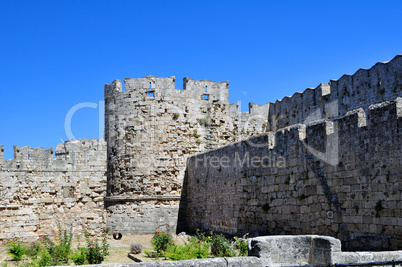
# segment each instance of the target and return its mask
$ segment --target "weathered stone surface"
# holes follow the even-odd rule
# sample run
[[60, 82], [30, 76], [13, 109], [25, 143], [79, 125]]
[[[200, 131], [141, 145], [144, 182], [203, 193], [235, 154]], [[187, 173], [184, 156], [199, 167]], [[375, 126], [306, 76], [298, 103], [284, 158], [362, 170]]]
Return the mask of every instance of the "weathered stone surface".
[[278, 100], [270, 105], [268, 120], [267, 131], [275, 131], [282, 128], [299, 123], [309, 123], [315, 120], [324, 118], [333, 119], [350, 111], [361, 108], [366, 112], [369, 110], [369, 106], [375, 103], [380, 103], [386, 101], [390, 101], [401, 96], [402, 81], [400, 78], [402, 74], [402, 56], [399, 55], [390, 61], [385, 63], [378, 63], [369, 69], [360, 69], [352, 75], [344, 75], [338, 80], [332, 80], [328, 83], [322, 83], [314, 89], [310, 87], [301, 93], [297, 92], [293, 96]]
[[[95, 139], [71, 140], [57, 146], [55, 159], [53, 159], [53, 149], [46, 150], [42, 148], [20, 147], [14, 146], [15, 159], [11, 160], [0, 159], [0, 240], [18, 237], [24, 241], [35, 239], [40, 235], [50, 236], [57, 233], [59, 224], [71, 226], [75, 233], [82, 231], [84, 226], [92, 234], [100, 234], [105, 228], [105, 212], [103, 208], [103, 198], [106, 192], [106, 145], [104, 141]], [[102, 188], [101, 193], [92, 196], [88, 184], [93, 188]]]
[[[196, 81], [185, 77], [182, 91], [175, 89], [175, 77], [160, 78], [153, 76], [125, 80], [125, 92], [119, 80], [105, 86], [105, 136], [107, 144], [107, 166], [104, 140], [72, 140], [57, 146], [54, 161], [53, 150], [14, 147], [14, 160], [4, 160], [4, 147], [0, 146], [0, 238], [31, 238], [37, 235], [53, 233], [59, 221], [72, 225], [75, 232], [86, 226], [92, 234], [98, 234], [105, 225], [113, 231], [124, 233], [152, 233], [158, 227], [169, 224], [174, 231], [180, 222], [191, 229], [202, 228], [230, 233], [281, 234], [324, 234], [340, 238], [348, 249], [395, 249], [402, 248], [402, 220], [400, 180], [402, 171], [401, 150], [402, 100], [402, 58], [400, 54], [388, 63], [378, 63], [369, 70], [361, 70], [341, 78], [272, 103], [260, 105], [250, 103], [249, 113], [239, 113], [239, 103], [228, 104], [228, 82]], [[219, 147], [223, 148], [189, 157]], [[248, 137], [253, 137], [238, 143], [232, 143]], [[108, 179], [106, 196], [106, 169]]]
[[197, 229], [206, 229], [233, 234], [308, 234], [328, 235], [339, 238], [346, 250], [387, 249], [402, 249], [402, 232], [399, 223], [402, 213], [402, 195], [400, 179], [402, 171], [401, 157], [402, 145], [401, 118], [402, 97], [391, 101], [372, 105], [366, 113], [361, 109], [349, 113], [332, 121], [320, 121], [305, 125], [300, 124], [278, 130], [272, 134], [268, 133], [206, 152], [189, 157], [187, 164], [187, 177], [183, 194], [186, 205], [186, 222], [190, 231]]
[[[265, 266], [262, 259], [257, 258], [253, 257], [234, 257], [232, 258], [219, 258], [199, 259], [179, 261], [165, 261], [161, 262], [135, 263], [129, 263], [121, 264], [123, 263], [107, 264], [100, 264], [96, 266], [105, 267], [135, 267], [139, 266], [150, 267], [156, 266], [165, 267], [173, 266], [182, 267], [199, 267], [197, 266], [204, 267], [259, 267]], [[82, 265], [85, 267], [95, 266], [95, 265]]]
[[325, 264], [331, 262], [331, 252], [341, 252], [341, 244], [339, 240], [332, 237], [308, 235], [301, 235], [299, 236], [268, 236], [253, 238], [249, 240], [249, 255], [267, 259], [273, 265], [278, 265], [278, 264], [291, 266], [295, 265], [297, 266], [311, 264]]
[[332, 257], [331, 264], [337, 263], [338, 264], [359, 263], [379, 262], [398, 261], [402, 261], [402, 251], [391, 251], [387, 252], [385, 251], [383, 252], [340, 252], [332, 253]]
[[[108, 144], [108, 184], [106, 205], [108, 214], [107, 227], [114, 231], [121, 231], [127, 233], [153, 233], [158, 225], [168, 223], [175, 231], [177, 224], [177, 219], [187, 157], [192, 154], [221, 146], [255, 134], [264, 132], [268, 115], [269, 103], [262, 105], [250, 104], [250, 113], [239, 113], [238, 103], [229, 105], [228, 82], [196, 81], [189, 78], [184, 79], [183, 90], [175, 89], [175, 77], [162, 78], [153, 76], [148, 76], [141, 78], [124, 80], [126, 91], [122, 91], [122, 83], [118, 80], [105, 86], [105, 138]], [[162, 197], [170, 197], [169, 203]], [[155, 209], [157, 202], [161, 204], [159, 208]], [[143, 197], [140, 202], [137, 197]]]

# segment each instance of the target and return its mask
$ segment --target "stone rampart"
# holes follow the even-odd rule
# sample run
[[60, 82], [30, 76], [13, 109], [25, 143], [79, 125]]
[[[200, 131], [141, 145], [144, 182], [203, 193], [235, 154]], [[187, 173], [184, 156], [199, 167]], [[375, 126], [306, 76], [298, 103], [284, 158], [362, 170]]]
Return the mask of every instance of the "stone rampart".
[[[54, 235], [58, 230], [58, 225], [71, 227], [75, 233], [82, 232], [84, 227], [92, 234], [100, 234], [105, 228], [105, 215], [103, 198], [106, 192], [106, 145], [103, 140], [91, 139], [67, 141], [57, 146], [54, 160], [53, 155], [53, 149], [49, 149], [14, 146], [14, 159], [9, 160], [0, 155], [0, 240], [17, 237], [25, 241], [33, 240], [42, 235]], [[0, 151], [5, 150], [2, 145]]]
[[[110, 230], [124, 233], [153, 233], [158, 226], [169, 224], [174, 229], [187, 226], [191, 229], [203, 228], [230, 233], [256, 232], [274, 234], [326, 234], [340, 238], [348, 249], [371, 246], [378, 248], [401, 248], [401, 130], [402, 56], [398, 55], [388, 63], [378, 63], [368, 70], [361, 69], [352, 75], [348, 75], [278, 101], [261, 105], [249, 103], [249, 112], [239, 113], [239, 103], [229, 104], [228, 82], [199, 81], [188, 78], [183, 78], [183, 90], [175, 89], [175, 77], [148, 76], [124, 81], [125, 87], [118, 79], [105, 86], [105, 140], [73, 140], [57, 146], [54, 160], [53, 149], [14, 147], [14, 160], [4, 160], [4, 147], [0, 145], [0, 239], [18, 237], [33, 238], [40, 234], [50, 234], [59, 222], [71, 222], [77, 230], [84, 225], [95, 232], [105, 223]], [[190, 155], [209, 151], [190, 158]]]
[[187, 223], [188, 230], [205, 229], [232, 234], [315, 234], [332, 236], [340, 239], [347, 250], [377, 249], [402, 249], [402, 193], [401, 180], [402, 166], [401, 162], [402, 140], [402, 98], [370, 106], [367, 111], [360, 109], [348, 113], [338, 119], [316, 121], [306, 125], [298, 124], [216, 149], [189, 157], [187, 164], [187, 175], [184, 182], [182, 215]]
[[308, 123], [314, 120], [325, 118], [332, 119], [345, 115], [348, 112], [360, 108], [367, 112], [371, 104], [389, 101], [401, 96], [402, 86], [402, 55], [398, 55], [389, 62], [375, 64], [371, 69], [360, 69], [353, 75], [344, 75], [338, 80], [332, 80], [328, 83], [322, 83], [316, 88], [309, 88], [302, 92], [297, 92], [292, 97], [287, 97], [270, 104], [269, 116], [268, 120], [267, 131], [275, 131], [282, 128], [299, 123]]

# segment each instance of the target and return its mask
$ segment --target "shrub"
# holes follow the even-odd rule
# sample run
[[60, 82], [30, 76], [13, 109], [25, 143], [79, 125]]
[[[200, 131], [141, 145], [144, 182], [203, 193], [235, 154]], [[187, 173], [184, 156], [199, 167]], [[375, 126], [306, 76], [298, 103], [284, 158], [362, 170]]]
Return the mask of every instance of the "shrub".
[[234, 238], [236, 246], [236, 247], [239, 251], [239, 255], [242, 256], [248, 256], [248, 242], [246, 240], [235, 237]]
[[90, 239], [89, 234], [85, 229], [84, 233], [86, 241], [86, 251], [85, 249], [86, 259], [89, 265], [90, 264], [99, 264], [104, 260], [107, 255], [109, 255], [109, 245], [107, 242], [106, 235], [107, 237], [107, 231], [106, 231], [102, 240], [102, 242], [101, 246], [99, 245], [98, 240], [99, 239], [92, 240]]
[[42, 249], [39, 254], [39, 258], [38, 263], [39, 266], [46, 266], [57, 265], [57, 263], [55, 263], [55, 261], [49, 253], [50, 252], [46, 249]]
[[59, 233], [58, 238], [59, 236], [59, 241], [55, 248], [56, 256], [58, 257], [59, 261], [63, 263], [67, 263], [70, 257], [72, 241], [73, 235], [72, 230], [68, 232], [67, 230], [61, 231], [61, 229], [59, 226]]
[[73, 261], [75, 265], [82, 265], [86, 263], [86, 249], [83, 247], [79, 247], [72, 253], [71, 258]]
[[151, 253], [149, 250], [144, 250], [144, 252], [148, 257], [152, 258], [159, 259], [159, 258], [161, 255], [160, 253], [152, 251]]
[[211, 120], [209, 116], [202, 118], [198, 120], [200, 125], [209, 126], [210, 124], [210, 122]]
[[34, 242], [26, 248], [25, 254], [29, 257], [33, 259], [35, 259], [37, 258], [39, 254], [41, 249], [41, 245], [40, 242]]
[[62, 264], [66, 264], [70, 258], [72, 241], [73, 236], [72, 231], [63, 230], [63, 232], [59, 226], [58, 242], [56, 243], [52, 241], [49, 237], [42, 236], [43, 249], [40, 251], [39, 256], [42, 259], [39, 261], [46, 265], [41, 265], [39, 266], [57, 265]]
[[71, 249], [73, 235], [71, 231], [64, 230], [63, 232], [59, 226], [58, 238], [55, 243], [48, 237], [42, 236], [38, 241], [33, 243], [27, 248], [21, 244], [18, 239], [9, 243], [7, 250], [14, 260], [18, 261], [22, 259], [25, 254], [29, 257], [19, 266], [35, 267], [42, 266], [67, 265], [72, 260], [75, 265], [81, 265], [86, 263], [93, 264], [100, 264], [109, 253], [108, 250], [109, 246], [106, 237], [107, 232], [105, 232], [101, 245], [98, 244], [98, 240], [92, 241], [89, 236], [88, 232], [85, 229], [86, 247], [81, 247], [80, 243], [78, 238], [78, 247], [75, 251]]
[[211, 246], [211, 254], [217, 257], [230, 257], [234, 256], [234, 252], [229, 240], [228, 240], [221, 234], [213, 236], [210, 244]]
[[198, 134], [198, 133], [196, 129], [193, 131], [193, 136], [196, 138], [198, 138], [202, 135]]
[[18, 239], [11, 241], [8, 245], [7, 253], [11, 255], [13, 261], [20, 261], [23, 257], [25, 254], [26, 246], [22, 245], [21, 244], [20, 240], [17, 238]]
[[205, 242], [209, 243], [210, 242], [212, 241], [212, 237], [214, 234], [212, 230], [211, 232], [210, 230], [209, 235], [208, 235], [203, 232], [202, 232], [198, 229], [196, 229], [195, 237], [199, 240]]
[[155, 251], [160, 252], [166, 251], [168, 247], [174, 244], [173, 241], [173, 237], [171, 233], [169, 231], [169, 227], [164, 231], [156, 231], [154, 235], [151, 240], [151, 243]]
[[209, 244], [202, 242], [201, 242], [197, 240], [196, 242], [191, 242], [180, 246], [176, 245], [169, 246], [164, 254], [165, 256], [166, 257], [170, 259], [175, 261], [180, 260], [196, 259], [207, 258], [209, 255]]

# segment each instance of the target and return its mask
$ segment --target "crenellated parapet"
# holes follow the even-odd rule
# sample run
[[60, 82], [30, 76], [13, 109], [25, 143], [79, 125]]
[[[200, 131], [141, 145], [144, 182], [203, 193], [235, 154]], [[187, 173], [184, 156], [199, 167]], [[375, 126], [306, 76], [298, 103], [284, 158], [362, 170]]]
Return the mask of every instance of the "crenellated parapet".
[[[18, 238], [24, 241], [36, 240], [40, 235], [53, 235], [57, 230], [60, 223], [72, 228], [75, 234], [82, 232], [85, 227], [91, 234], [100, 234], [105, 224], [105, 213], [103, 208], [106, 189], [106, 145], [103, 139], [84, 139], [80, 140], [70, 140], [58, 145], [56, 149], [56, 158], [53, 158], [53, 149], [49, 149], [14, 146], [14, 159], [0, 159], [0, 225], [0, 240]], [[0, 152], [4, 147], [0, 146]]]
[[378, 63], [368, 70], [361, 69], [352, 75], [345, 75], [340, 78], [271, 103], [261, 104], [249, 103], [249, 112], [239, 112], [240, 103], [229, 104], [229, 83], [183, 78], [183, 90], [175, 89], [175, 77], [146, 76], [141, 78], [125, 78], [123, 84], [119, 79], [105, 85], [105, 140], [92, 139], [72, 140], [57, 145], [56, 150], [14, 146], [14, 159], [4, 159], [4, 145], [0, 146], [0, 240], [18, 237], [24, 240], [35, 239], [39, 235], [53, 233], [59, 221], [68, 224], [77, 233], [85, 227], [93, 234], [99, 234], [105, 226], [111, 230], [126, 234], [154, 233], [155, 229], [166, 224], [179, 231], [206, 229], [233, 234], [314, 234], [329, 235], [339, 238], [347, 249], [402, 249], [400, 226], [402, 199], [400, 186], [402, 139], [402, 72], [402, 56], [397, 56], [389, 62]]
[[131, 91], [152, 90], [157, 89], [160, 90], [171, 90], [175, 89], [175, 78], [174, 76], [162, 78], [162, 77], [153, 76], [149, 75], [142, 78], [127, 78], [124, 80], [125, 84], [125, 87], [127, 91]]
[[183, 90], [186, 90], [190, 91], [193, 98], [198, 99], [206, 100], [207, 99], [216, 102], [228, 104], [229, 94], [228, 88], [229, 86], [229, 81], [220, 82], [216, 82], [208, 80], [194, 80], [187, 77], [183, 79]]
[[24, 147], [14, 146], [14, 168], [19, 169], [27, 170], [38, 169], [46, 169], [52, 167], [53, 159], [53, 148], [46, 150], [40, 147], [38, 148], [33, 148], [28, 146]]
[[[105, 86], [105, 138], [108, 145], [107, 151], [108, 177], [107, 192], [108, 228], [126, 233], [153, 233], [157, 223], [162, 221], [174, 225], [178, 222], [172, 222], [172, 217], [165, 214], [178, 213], [179, 201], [185, 172], [186, 160], [189, 155], [224, 145], [229, 143], [264, 131], [269, 106], [251, 104], [249, 113], [239, 113], [238, 105], [229, 105], [228, 82], [217, 82], [184, 78], [183, 90], [174, 89], [174, 77], [160, 78], [153, 76], [148, 76], [134, 79], [125, 78], [125, 91], [121, 90], [122, 86], [119, 80]], [[164, 203], [157, 213], [152, 210], [156, 200]], [[133, 212], [121, 212], [125, 200]], [[147, 214], [146, 222], [142, 223], [135, 220], [143, 220], [135, 214]], [[131, 220], [131, 224], [123, 228], [121, 221]], [[258, 116], [258, 112], [266, 112], [264, 116]]]
[[344, 248], [348, 250], [377, 249], [402, 249], [402, 238], [398, 221], [402, 214], [402, 193], [400, 189], [400, 176], [402, 169], [400, 162], [400, 151], [402, 150], [401, 117], [402, 97], [393, 100], [371, 105], [366, 111], [362, 108], [356, 109], [334, 119], [324, 119], [310, 122], [306, 124], [297, 124], [257, 136], [213, 150], [208, 151], [189, 157], [187, 164], [187, 174], [186, 187], [182, 189], [186, 205], [185, 212], [188, 231], [199, 229], [212, 230], [232, 234], [258, 233], [260, 235], [294, 235], [300, 234], [329, 235], [340, 239]]
[[331, 80], [330, 83], [323, 83], [314, 89], [310, 88], [301, 93], [296, 93], [292, 96], [278, 100], [270, 106], [267, 130], [276, 130], [297, 123], [304, 123], [315, 120], [324, 118], [333, 119], [344, 115], [348, 112], [358, 108], [363, 108], [366, 112], [372, 103], [379, 103], [385, 101], [389, 101], [401, 95], [402, 91], [402, 56], [398, 55], [389, 62], [375, 64], [371, 69], [359, 69], [354, 75], [344, 75], [338, 80]]
[[229, 82], [216, 82], [208, 80], [194, 80], [187, 77], [183, 79], [183, 90], [175, 89], [175, 77], [173, 76], [163, 78], [149, 75], [141, 78], [124, 78], [124, 85], [126, 91], [121, 90], [124, 89], [120, 80], [116, 80], [110, 84], [105, 85], [105, 97], [115, 95], [118, 93], [122, 94], [123, 98], [129, 97], [135, 101], [156, 100], [169, 101], [169, 99], [175, 99], [188, 104], [195, 101], [202, 103], [220, 102], [218, 103], [228, 104], [228, 100], [229, 96], [228, 91]]
[[[2, 164], [0, 160], [1, 167], [10, 171], [16, 171], [16, 170], [24, 172], [39, 171], [63, 171], [74, 170], [74, 168], [85, 168], [85, 166], [94, 162], [100, 162], [96, 165], [100, 166], [104, 164], [106, 159], [106, 144], [103, 139], [74, 139], [57, 145], [56, 152], [55, 154], [53, 148], [47, 149], [41, 148], [43, 147], [34, 148], [27, 146], [24, 147], [14, 146], [14, 159], [3, 159], [4, 155], [4, 145], [0, 145], [0, 159], [4, 161]], [[93, 167], [97, 164], [93, 164], [91, 166]]]

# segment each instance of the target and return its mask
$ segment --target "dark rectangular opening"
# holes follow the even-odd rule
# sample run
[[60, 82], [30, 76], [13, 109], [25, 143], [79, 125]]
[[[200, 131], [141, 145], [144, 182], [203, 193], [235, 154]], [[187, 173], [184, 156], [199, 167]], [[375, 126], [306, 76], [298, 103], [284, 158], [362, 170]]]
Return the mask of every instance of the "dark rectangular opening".
[[153, 99], [154, 95], [154, 91], [148, 91], [147, 93], [147, 97], [152, 97]]

